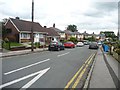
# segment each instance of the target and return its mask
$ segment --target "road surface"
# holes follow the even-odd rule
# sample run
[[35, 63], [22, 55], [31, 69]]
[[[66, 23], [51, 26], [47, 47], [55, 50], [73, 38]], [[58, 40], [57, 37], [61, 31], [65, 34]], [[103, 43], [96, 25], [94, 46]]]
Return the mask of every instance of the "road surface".
[[[30, 54], [23, 55], [19, 56], [7, 57], [2, 59], [2, 85], [0, 85], [0, 88], [64, 88], [71, 79], [82, 66], [91, 54], [95, 53], [98, 50], [94, 50], [88, 49], [88, 46], [83, 46], [85, 47], [78, 47], [71, 49], [69, 48], [62, 51], [47, 51]], [[79, 84], [76, 86], [79, 87]]]

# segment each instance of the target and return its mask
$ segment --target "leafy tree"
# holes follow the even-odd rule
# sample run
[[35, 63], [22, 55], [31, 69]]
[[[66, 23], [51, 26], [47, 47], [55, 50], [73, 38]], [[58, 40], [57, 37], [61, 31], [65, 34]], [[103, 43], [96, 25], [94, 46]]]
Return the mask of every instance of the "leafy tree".
[[111, 31], [105, 31], [104, 33], [106, 37], [108, 37], [115, 38], [116, 36], [113, 31], [109, 32]]
[[73, 32], [78, 31], [77, 28], [77, 26], [75, 25], [68, 25], [67, 30], [69, 30]]

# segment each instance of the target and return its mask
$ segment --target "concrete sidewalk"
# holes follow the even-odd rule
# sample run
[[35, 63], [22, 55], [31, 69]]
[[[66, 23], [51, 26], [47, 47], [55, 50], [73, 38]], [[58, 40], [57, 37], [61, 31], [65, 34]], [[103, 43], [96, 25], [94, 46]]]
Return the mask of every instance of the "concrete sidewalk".
[[105, 89], [109, 88], [110, 90], [110, 88], [114, 89], [118, 88], [119, 84], [118, 83], [120, 79], [118, 76], [118, 68], [120, 65], [120, 63], [117, 61], [111, 56], [106, 53], [103, 52], [99, 49], [96, 55], [94, 64], [94, 68], [93, 68], [91, 77], [89, 83], [88, 89], [99, 88], [107, 88]]
[[5, 57], [14, 56], [28, 54], [38, 52], [45, 51], [49, 49], [47, 48], [37, 48], [36, 50], [35, 48], [33, 52], [31, 52], [31, 49], [25, 50], [13, 51], [6, 52], [2, 52], [0, 53], [0, 57]]

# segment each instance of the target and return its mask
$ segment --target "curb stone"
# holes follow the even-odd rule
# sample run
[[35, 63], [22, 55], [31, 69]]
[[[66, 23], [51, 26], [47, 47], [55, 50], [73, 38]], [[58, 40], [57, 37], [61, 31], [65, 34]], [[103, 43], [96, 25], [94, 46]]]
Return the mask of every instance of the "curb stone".
[[93, 63], [89, 72], [87, 78], [83, 87], [83, 89], [88, 90], [90, 82], [90, 81], [92, 74], [95, 64], [96, 61], [94, 57]]
[[2, 56], [1, 54], [0, 58], [1, 58], [13, 56], [23, 55], [28, 54], [40, 52], [45, 51], [49, 50], [48, 49], [44, 49], [44, 50], [32, 51], [34, 52], [29, 51], [22, 53], [15, 54], [7, 55]]

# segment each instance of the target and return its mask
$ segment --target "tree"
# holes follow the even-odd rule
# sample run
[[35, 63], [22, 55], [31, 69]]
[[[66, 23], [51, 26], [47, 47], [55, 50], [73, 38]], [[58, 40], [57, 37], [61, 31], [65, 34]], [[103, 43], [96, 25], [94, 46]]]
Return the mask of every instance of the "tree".
[[113, 31], [105, 31], [104, 33], [107, 38], [110, 37], [111, 38], [115, 38], [116, 36]]
[[67, 30], [69, 30], [73, 32], [78, 31], [77, 28], [77, 26], [75, 25], [68, 25]]

